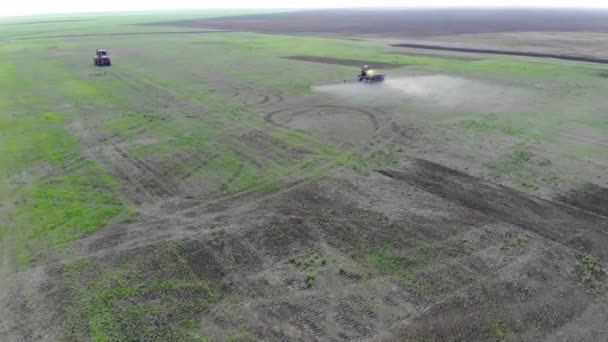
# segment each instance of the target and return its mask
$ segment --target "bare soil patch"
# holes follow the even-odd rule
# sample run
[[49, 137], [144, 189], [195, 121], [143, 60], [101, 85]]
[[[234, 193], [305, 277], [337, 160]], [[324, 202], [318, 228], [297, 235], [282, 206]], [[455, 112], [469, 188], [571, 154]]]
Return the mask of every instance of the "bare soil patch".
[[469, 48], [487, 50], [499, 50], [518, 51], [580, 57], [590, 57], [604, 59], [608, 59], [608, 34], [599, 32], [584, 32], [576, 31], [568, 32], [558, 31], [554, 32], [548, 31], [531, 31], [527, 32], [504, 32], [482, 33], [413, 38], [402, 39], [399, 43], [403, 43], [461, 48]]
[[[343, 106], [315, 105], [311, 106], [303, 105], [279, 109], [268, 113], [265, 117], [265, 121], [281, 126], [327, 137], [331, 140], [341, 143], [345, 142], [354, 145], [360, 145], [370, 139], [380, 128], [378, 120], [373, 111], [362, 108]], [[346, 121], [350, 124], [345, 125]]]
[[147, 25], [168, 25], [192, 27], [201, 27], [230, 30], [276, 33], [307, 33], [341, 35], [372, 35], [398, 37], [421, 37], [493, 32], [517, 32], [540, 31], [569, 32], [608, 32], [608, 11], [600, 10], [591, 10], [523, 9], [482, 10], [472, 9], [452, 9], [436, 10], [317, 10], [283, 13], [250, 15], [244, 16], [201, 19], [169, 22], [147, 23]]
[[298, 56], [293, 56], [283, 57], [286, 59], [326, 64], [335, 65], [341, 65], [359, 67], [363, 65], [368, 64], [378, 68], [388, 69], [391, 68], [399, 68], [405, 65], [390, 63], [385, 63], [369, 61], [350, 59], [344, 59], [325, 57], [314, 56], [296, 55]]
[[456, 60], [471, 61], [479, 61], [485, 59], [481, 57], [475, 57], [463, 55], [452, 54], [448, 54], [439, 52], [435, 53], [430, 52], [428, 53], [421, 52], [416, 49], [412, 49], [407, 52], [399, 51], [392, 51], [388, 54], [396, 54], [412, 56], [430, 57]]
[[560, 201], [582, 209], [608, 217], [608, 189], [592, 184], [589, 184], [581, 189], [572, 191], [568, 194], [560, 197], [557, 199]]

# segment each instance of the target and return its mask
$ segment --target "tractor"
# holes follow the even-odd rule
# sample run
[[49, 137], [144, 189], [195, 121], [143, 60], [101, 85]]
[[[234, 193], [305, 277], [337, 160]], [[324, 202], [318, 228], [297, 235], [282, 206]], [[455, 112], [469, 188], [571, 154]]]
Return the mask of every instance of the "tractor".
[[94, 65], [99, 66], [111, 66], [111, 61], [108, 54], [108, 51], [104, 49], [98, 49], [96, 50], [96, 54], [94, 57]]
[[372, 84], [373, 83], [379, 83], [384, 81], [385, 79], [385, 75], [377, 73], [377, 71], [373, 69], [371, 69], [368, 65], [364, 65], [361, 70], [360, 74], [358, 76], [358, 81], [364, 83]]

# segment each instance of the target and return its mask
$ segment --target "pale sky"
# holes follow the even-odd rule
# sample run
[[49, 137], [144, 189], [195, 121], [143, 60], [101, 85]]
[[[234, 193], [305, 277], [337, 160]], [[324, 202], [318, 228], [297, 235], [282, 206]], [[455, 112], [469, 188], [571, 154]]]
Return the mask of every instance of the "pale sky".
[[268, 0], [228, 0], [214, 1], [180, 0], [159, 1], [147, 0], [6, 0], [0, 7], [0, 17], [7, 16], [39, 14], [126, 11], [170, 10], [189, 9], [234, 8], [323, 8], [330, 7], [334, 8], [347, 7], [458, 7], [462, 6], [489, 7], [523, 6], [528, 7], [575, 7], [608, 8], [608, 0], [469, 0], [366, 0], [362, 1], [350, 0], [300, 0], [290, 1]]

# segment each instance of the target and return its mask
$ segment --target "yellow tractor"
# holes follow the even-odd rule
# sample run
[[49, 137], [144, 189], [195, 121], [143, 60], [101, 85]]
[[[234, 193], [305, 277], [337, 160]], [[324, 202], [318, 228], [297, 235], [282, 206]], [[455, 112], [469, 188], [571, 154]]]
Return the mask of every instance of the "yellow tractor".
[[361, 68], [361, 72], [358, 76], [358, 81], [364, 83], [369, 83], [367, 84], [383, 82], [385, 79], [385, 75], [379, 73], [375, 70], [371, 68], [367, 65], [365, 65]]

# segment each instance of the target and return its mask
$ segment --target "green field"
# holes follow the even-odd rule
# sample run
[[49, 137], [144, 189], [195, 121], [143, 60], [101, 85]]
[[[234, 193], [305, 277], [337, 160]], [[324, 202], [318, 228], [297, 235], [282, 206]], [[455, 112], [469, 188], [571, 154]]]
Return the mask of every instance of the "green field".
[[[69, 17], [83, 21], [30, 23], [66, 19], [58, 16], [0, 20], [0, 158], [0, 303], [4, 303], [0, 339], [125, 341], [130, 340], [226, 340], [235, 341], [321, 338], [317, 330], [341, 340], [374, 334], [356, 329], [343, 336], [329, 328], [288, 321], [299, 333], [260, 328], [273, 319], [257, 317], [242, 304], [251, 298], [272, 296], [259, 287], [229, 288], [234, 281], [255, 284], [270, 269], [299, 278], [297, 291], [286, 295], [304, 301], [311, 286], [329, 297], [338, 279], [366, 279], [364, 274], [378, 274], [382, 291], [393, 283], [407, 290], [413, 299], [410, 310], [449, 301], [454, 281], [442, 283], [429, 274], [449, 274], [450, 251], [468, 256], [482, 250], [494, 256], [492, 267], [501, 268], [519, 253], [528, 253], [528, 245], [546, 246], [545, 235], [539, 233], [530, 240], [511, 225], [489, 232], [471, 223], [462, 224], [477, 231], [471, 236], [459, 231], [441, 241], [421, 240], [417, 249], [373, 234], [400, 225], [391, 208], [378, 215], [372, 202], [356, 206], [361, 213], [343, 203], [355, 201], [348, 190], [312, 195], [303, 190], [302, 204], [284, 194], [301, 185], [326, 184], [326, 190], [341, 182], [373, 180], [381, 169], [406, 167], [413, 158], [425, 159], [532, 196], [551, 199], [584, 186], [607, 187], [608, 147], [608, 79], [599, 76], [608, 66], [518, 57], [486, 56], [479, 60], [405, 55], [375, 39], [358, 40], [235, 32], [170, 33], [193, 30], [181, 27], [143, 26], [138, 23], [230, 15], [238, 12], [113, 14]], [[390, 78], [424, 82], [424, 89], [403, 87], [420, 98], [370, 96], [346, 98], [316, 91], [314, 86], [343, 83], [357, 72], [356, 67], [283, 59], [294, 54], [400, 64], [399, 68], [385, 70]], [[350, 229], [358, 222], [371, 231], [351, 241], [357, 230], [335, 239], [349, 241], [344, 250], [311, 236], [293, 246], [289, 237], [306, 233], [271, 228], [285, 217], [301, 223], [316, 221], [325, 240], [325, 230]], [[499, 340], [525, 332], [527, 338], [544, 336], [501, 316], [503, 320], [479, 322], [479, 335]], [[92, 66], [94, 50], [108, 47], [114, 64], [109, 69]], [[602, 266], [593, 267], [586, 276], [600, 293], [605, 276]], [[564, 251], [565, 269], [577, 269], [577, 256]], [[315, 251], [319, 257], [298, 267], [293, 266]], [[605, 294], [587, 294], [585, 300], [606, 300]], [[259, 237], [259, 228], [272, 231], [271, 237]], [[352, 290], [364, 293], [365, 284]], [[438, 74], [449, 78], [424, 78]], [[246, 274], [238, 281], [232, 274]]]

